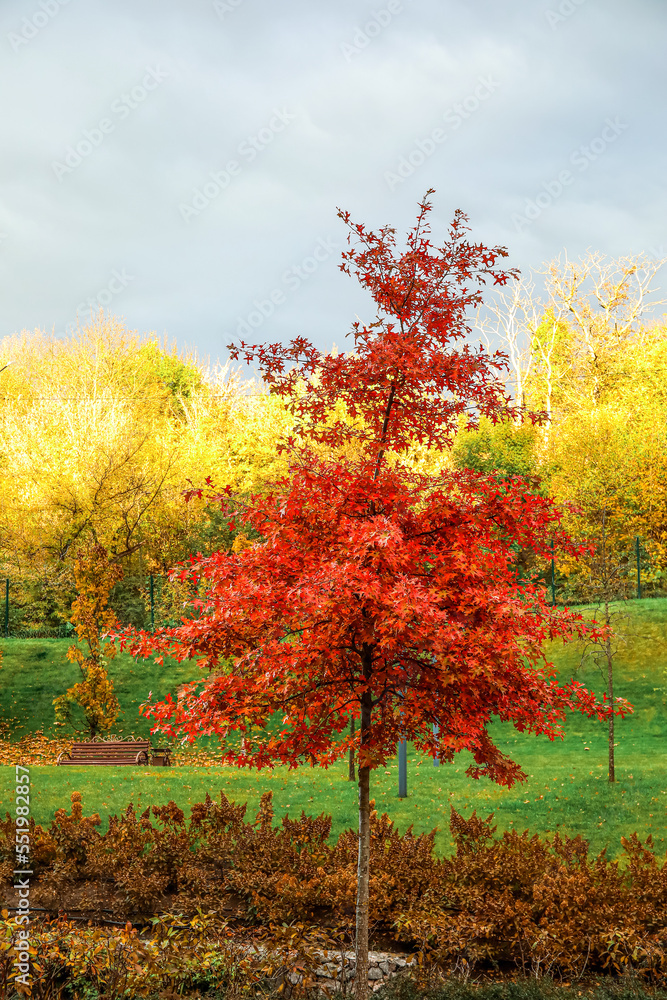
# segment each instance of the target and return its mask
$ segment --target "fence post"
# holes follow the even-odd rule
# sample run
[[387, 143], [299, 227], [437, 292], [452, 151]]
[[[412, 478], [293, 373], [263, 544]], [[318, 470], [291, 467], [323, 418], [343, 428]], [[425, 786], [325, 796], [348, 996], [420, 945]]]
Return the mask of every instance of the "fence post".
[[149, 577], [150, 599], [150, 607], [151, 627], [151, 631], [154, 631], [154, 585], [153, 574], [151, 573]]
[[[399, 741], [398, 752], [399, 777], [398, 786], [398, 797], [403, 798], [407, 797], [407, 743], [404, 739]], [[401, 708], [401, 717], [404, 711]], [[404, 691], [403, 696], [406, 696]]]
[[640, 547], [639, 538], [640, 537], [636, 536], [636, 550], [637, 572], [637, 595], [639, 600], [641, 597], [641, 592], [640, 569]]
[[5, 638], [9, 638], [9, 578], [6, 578], [5, 595], [4, 631]]
[[399, 767], [399, 784], [398, 797], [403, 798], [407, 797], [407, 747], [406, 740], [401, 740], [399, 743], [399, 751], [398, 755]]
[[555, 606], [555, 578], [554, 555], [554, 547], [552, 539], [551, 549], [552, 553], [551, 566], [551, 579], [552, 601], [552, 607]]

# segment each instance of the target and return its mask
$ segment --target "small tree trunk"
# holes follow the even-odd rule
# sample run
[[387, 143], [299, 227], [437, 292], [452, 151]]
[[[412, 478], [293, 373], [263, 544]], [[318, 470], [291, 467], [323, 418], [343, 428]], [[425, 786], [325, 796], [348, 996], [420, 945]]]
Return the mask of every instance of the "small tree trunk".
[[[606, 525], [607, 515], [605, 502], [602, 513], [602, 570], [604, 593], [605, 624], [608, 628], [610, 623], [609, 604], [611, 576], [608, 566], [606, 546]], [[608, 779], [610, 783], [615, 783], [614, 736], [614, 714], [609, 716], [608, 731]], [[611, 649], [611, 641], [607, 637], [604, 648], [607, 660], [608, 673], [607, 684], [607, 692], [613, 709], [613, 657]]]
[[[614, 730], [614, 714], [609, 716], [608, 733], [608, 779], [610, 783], [615, 782]], [[608, 693], [611, 704], [613, 708], [613, 659], [611, 651], [611, 642], [608, 637], [605, 644], [605, 650], [607, 659], [608, 671]], [[607, 626], [609, 623], [609, 614], [607, 601], [605, 603], [605, 615]]]
[[[368, 992], [368, 964], [369, 888], [370, 842], [370, 801], [369, 797], [370, 775], [370, 767], [358, 766], [359, 810], [358, 878], [357, 891], [355, 958], [356, 969], [355, 980], [355, 992], [356, 1000], [367, 1000]], [[371, 692], [367, 691], [362, 695], [361, 706], [361, 744], [363, 748], [366, 734], [370, 732], [371, 714]]]
[[[91, 705], [88, 712], [86, 714], [86, 718], [89, 728], [89, 739], [94, 739], [98, 734], [98, 717], [95, 711], [95, 706]], [[89, 681], [91, 672], [90, 668], [86, 673], [86, 680]], [[91, 693], [92, 695], [92, 699], [95, 700], [95, 693], [94, 689]]]
[[[354, 749], [350, 747], [349, 754], [349, 781], [355, 781], [355, 772], [354, 753]], [[351, 720], [350, 729], [351, 735], [354, 736], [355, 730], [355, 720], [353, 717]]]

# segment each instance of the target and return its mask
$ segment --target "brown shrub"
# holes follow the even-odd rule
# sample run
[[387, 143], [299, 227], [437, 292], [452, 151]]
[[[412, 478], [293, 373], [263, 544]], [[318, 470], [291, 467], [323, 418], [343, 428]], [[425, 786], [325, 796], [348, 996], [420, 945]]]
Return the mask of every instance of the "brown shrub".
[[[511, 831], [496, 839], [491, 817], [463, 819], [452, 807], [450, 825], [457, 846], [454, 856], [441, 859], [433, 857], [434, 832], [413, 836], [412, 827], [400, 837], [388, 817], [372, 810], [370, 912], [374, 934], [423, 953], [426, 963], [444, 970], [503, 962], [530, 974], [582, 975], [585, 971], [634, 969], [655, 982], [667, 980], [667, 863], [659, 867], [649, 838], [643, 846], [635, 834], [622, 841], [628, 863], [609, 862], [604, 851], [591, 862], [586, 840], [555, 835], [552, 842]], [[48, 831], [32, 824], [33, 903], [54, 911], [110, 912], [122, 919], [174, 910], [189, 916], [205, 908], [229, 920], [234, 927], [275, 932], [281, 927], [321, 927], [334, 940], [349, 939], [355, 925], [357, 834], [350, 829], [329, 845], [330, 816], [283, 818], [281, 827], [273, 827], [272, 793], [266, 792], [254, 822], [244, 822], [246, 806], [232, 804], [221, 791], [219, 804], [209, 797], [192, 807], [189, 823], [173, 801], [137, 816], [131, 804], [120, 817], [111, 817], [108, 833], [98, 833], [99, 816], [84, 818], [79, 793], [73, 794], [71, 815], [59, 809]], [[0, 871], [10, 904], [14, 829], [10, 816], [0, 827]]]

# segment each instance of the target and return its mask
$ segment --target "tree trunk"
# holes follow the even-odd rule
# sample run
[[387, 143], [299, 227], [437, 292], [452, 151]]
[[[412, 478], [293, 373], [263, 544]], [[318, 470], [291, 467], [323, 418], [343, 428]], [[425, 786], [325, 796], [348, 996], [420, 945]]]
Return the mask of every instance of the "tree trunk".
[[[604, 596], [605, 623], [608, 628], [610, 623], [609, 604], [611, 575], [608, 569], [606, 545], [606, 523], [607, 515], [605, 502], [603, 506], [602, 519], [602, 564]], [[610, 783], [615, 783], [614, 736], [614, 714], [609, 716], [608, 733], [608, 779]], [[613, 708], [613, 657], [611, 649], [611, 640], [607, 637], [604, 648], [607, 660], [608, 673], [607, 682], [607, 692]]]
[[[355, 781], [354, 749], [350, 747], [349, 754], [349, 781]], [[351, 735], [354, 736], [355, 730], [355, 720], [353, 717], [351, 720], [350, 729]]]
[[[370, 802], [369, 798], [370, 768], [358, 766], [359, 810], [358, 882], [357, 887], [355, 958], [356, 962], [355, 987], [356, 1000], [367, 1000], [368, 992], [368, 965], [369, 887], [370, 839]], [[365, 691], [361, 700], [361, 747], [366, 741], [367, 735], [370, 731], [371, 719], [371, 691]]]
[[[614, 715], [609, 716], [608, 735], [608, 779], [610, 783], [615, 782], [614, 734]], [[608, 637], [605, 644], [605, 650], [607, 659], [608, 673], [608, 694], [613, 708], [613, 659], [611, 651], [611, 642]], [[606, 623], [609, 624], [609, 614], [607, 601], [605, 603], [605, 615]]]

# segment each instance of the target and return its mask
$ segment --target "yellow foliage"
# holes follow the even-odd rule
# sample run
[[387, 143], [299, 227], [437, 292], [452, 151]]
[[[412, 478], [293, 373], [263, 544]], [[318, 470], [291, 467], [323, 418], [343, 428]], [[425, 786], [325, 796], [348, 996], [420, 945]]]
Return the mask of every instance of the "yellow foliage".
[[88, 653], [73, 645], [67, 650], [67, 659], [78, 664], [83, 679], [53, 701], [56, 713], [56, 723], [72, 725], [71, 706], [76, 704], [83, 711], [90, 737], [111, 730], [118, 716], [120, 707], [114, 692], [114, 686], [107, 673], [106, 662], [116, 657], [116, 648], [111, 642], [102, 646], [100, 635], [119, 626], [117, 618], [108, 605], [109, 592], [122, 575], [121, 567], [109, 563], [105, 549], [98, 545], [78, 553], [74, 567], [78, 596], [72, 607], [72, 622], [75, 626], [79, 641], [88, 647]]
[[[4, 500], [0, 513], [0, 558], [5, 573], [20, 578], [54, 576], [71, 564], [71, 553], [78, 545], [99, 543], [130, 572], [164, 574], [189, 553], [198, 530], [206, 524], [206, 498], [185, 503], [181, 494], [192, 485], [203, 486], [208, 475], [219, 488], [229, 485], [241, 494], [262, 493], [290, 472], [288, 453], [278, 454], [277, 445], [294, 431], [295, 417], [281, 397], [253, 380], [244, 383], [228, 366], [214, 371], [160, 343], [153, 334], [141, 336], [118, 320], [101, 314], [69, 339], [60, 340], [37, 331], [3, 340], [0, 355], [12, 363], [3, 373], [4, 406], [0, 412], [0, 489]], [[417, 470], [431, 471], [445, 457], [416, 446], [411, 454], [400, 458]], [[326, 421], [348, 418], [343, 404], [337, 401]], [[361, 451], [353, 440], [337, 456], [358, 457]], [[328, 459], [327, 449], [315, 446], [315, 453]], [[349, 422], [360, 428], [364, 422], [358, 417]], [[398, 457], [388, 454], [388, 461], [394, 465]]]
[[165, 571], [182, 556], [189, 534], [204, 516], [205, 501], [185, 503], [181, 494], [193, 483], [201, 486], [207, 474], [217, 483], [248, 491], [263, 488], [267, 481], [288, 471], [285, 460], [275, 458], [275, 441], [287, 425], [283, 403], [267, 394], [248, 398], [238, 377], [225, 369], [212, 373], [189, 356], [183, 359], [159, 345], [153, 334], [142, 338], [115, 319], [101, 316], [68, 341], [29, 332], [2, 342], [2, 356], [13, 363], [3, 373], [4, 406], [0, 412], [0, 489], [4, 500], [0, 514], [0, 555], [5, 571], [17, 576], [44, 572], [67, 561], [70, 547], [96, 540], [117, 557], [131, 561], [135, 552], [143, 571]]
[[253, 544], [244, 533], [239, 533], [232, 544], [232, 552], [236, 553], [240, 552], [249, 547]]

